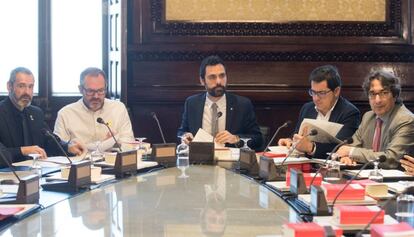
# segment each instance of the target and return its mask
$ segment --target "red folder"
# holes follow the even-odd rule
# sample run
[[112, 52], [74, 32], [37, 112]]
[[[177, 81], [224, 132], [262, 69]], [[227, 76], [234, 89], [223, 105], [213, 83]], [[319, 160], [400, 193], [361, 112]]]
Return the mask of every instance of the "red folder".
[[17, 213], [24, 209], [23, 207], [3, 207], [1, 208], [0, 209], [0, 220], [6, 219], [8, 217], [12, 216]]
[[[311, 181], [312, 181], [314, 174], [312, 173], [303, 173], [303, 174], [305, 181], [306, 186], [309, 187]], [[320, 186], [322, 181], [322, 176], [319, 174], [318, 174], [315, 179], [313, 183], [313, 185], [315, 185]], [[290, 173], [289, 171], [286, 175], [286, 186], [290, 187]]]
[[[283, 237], [325, 237], [325, 228], [316, 223], [312, 222], [307, 222], [309, 223], [289, 223], [284, 225], [283, 228]], [[341, 237], [343, 233], [344, 232], [340, 229], [336, 227], [332, 227], [335, 233], [336, 237]]]
[[385, 237], [390, 236], [386, 234], [395, 234], [391, 236], [406, 237], [410, 237], [414, 236], [414, 228], [409, 225], [408, 223], [404, 222], [400, 223], [394, 224], [375, 224], [371, 226], [371, 237]]
[[[357, 184], [350, 184], [339, 196], [337, 200], [364, 200], [365, 196], [365, 190], [361, 185]], [[325, 193], [326, 199], [329, 201], [333, 201], [337, 194], [342, 190], [345, 185], [346, 184], [322, 184], [321, 186]]]
[[380, 213], [373, 223], [376, 224], [384, 224], [384, 214], [386, 213], [377, 206], [352, 206], [346, 205], [348, 206], [339, 206], [335, 206], [334, 217], [337, 221], [337, 223], [342, 224], [352, 224], [359, 225], [368, 223], [379, 211]]

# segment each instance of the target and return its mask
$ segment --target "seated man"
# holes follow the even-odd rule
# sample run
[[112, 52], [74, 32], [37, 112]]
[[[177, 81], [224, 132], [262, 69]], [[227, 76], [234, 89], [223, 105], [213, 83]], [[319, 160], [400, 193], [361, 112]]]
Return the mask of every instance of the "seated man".
[[[326, 158], [328, 153], [334, 148], [336, 144], [326, 143], [311, 142], [308, 138], [303, 136], [305, 134], [298, 134], [301, 123], [306, 118], [328, 121], [343, 124], [342, 128], [338, 133], [336, 137], [341, 140], [351, 137], [358, 127], [360, 120], [360, 113], [358, 109], [346, 99], [340, 96], [341, 88], [341, 79], [336, 67], [329, 65], [324, 65], [313, 70], [309, 76], [309, 80], [311, 84], [311, 89], [309, 89], [309, 94], [312, 98], [312, 102], [306, 103], [301, 109], [299, 116], [298, 122], [295, 129], [293, 139], [297, 143], [296, 148], [299, 151], [316, 158]], [[289, 138], [284, 138], [279, 140], [278, 145], [285, 146], [291, 147], [293, 141]]]
[[262, 146], [263, 140], [256, 118], [253, 106], [250, 100], [244, 97], [236, 95], [226, 92], [227, 78], [226, 70], [223, 61], [217, 56], [209, 56], [202, 61], [200, 68], [200, 82], [205, 88], [207, 92], [191, 96], [185, 102], [181, 125], [178, 131], [178, 136], [182, 136], [182, 140], [188, 144], [201, 127], [215, 138], [215, 142], [235, 147], [241, 147], [243, 144], [239, 137], [251, 138], [248, 144], [251, 149], [258, 149]]
[[135, 141], [134, 139], [131, 122], [126, 108], [122, 102], [111, 100], [105, 98], [107, 86], [105, 73], [101, 69], [95, 68], [87, 68], [80, 74], [80, 81], [79, 90], [82, 94], [82, 98], [76, 102], [63, 107], [58, 113], [55, 125], [54, 132], [65, 141], [76, 139], [85, 144], [89, 150], [94, 150], [98, 148], [96, 144], [100, 143], [99, 148], [102, 151], [112, 148], [116, 144], [106, 126], [97, 122], [97, 118], [102, 118], [110, 127], [116, 138], [119, 143]]
[[[41, 158], [45, 158], [49, 155], [63, 155], [58, 146], [53, 139], [45, 135], [45, 129], [48, 129], [44, 119], [43, 111], [38, 107], [30, 105], [33, 97], [34, 77], [30, 70], [22, 67], [18, 67], [11, 72], [7, 87], [9, 94], [7, 98], [0, 102], [0, 149], [9, 161], [11, 163], [22, 161], [28, 159], [28, 154], [39, 154]], [[68, 151], [73, 154], [78, 155], [83, 152], [83, 147], [79, 144], [75, 142], [69, 144], [61, 142], [61, 145]], [[7, 165], [3, 159], [0, 159], [0, 167], [6, 167]]]
[[358, 129], [353, 136], [353, 144], [343, 146], [336, 152], [340, 158], [341, 162], [347, 164], [354, 164], [355, 162], [364, 163], [375, 159], [384, 154], [387, 159], [384, 163], [379, 165], [383, 168], [397, 168], [399, 165], [398, 159], [402, 154], [409, 153], [410, 148], [414, 147], [414, 115], [404, 106], [400, 97], [401, 87], [399, 78], [390, 73], [382, 71], [376, 71], [369, 75], [363, 84], [363, 88], [369, 99], [371, 110], [365, 113]]

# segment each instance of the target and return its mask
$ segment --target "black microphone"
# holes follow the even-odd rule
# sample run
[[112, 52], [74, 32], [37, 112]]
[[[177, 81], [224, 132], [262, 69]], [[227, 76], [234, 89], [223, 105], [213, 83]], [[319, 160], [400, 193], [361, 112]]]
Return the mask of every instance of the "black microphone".
[[[151, 112], [151, 115], [156, 122], [160, 133], [164, 144], [166, 143], [166, 142], [163, 131], [160, 124], [156, 114], [155, 112]], [[222, 112], [217, 113], [219, 114]]]
[[6, 163], [9, 168], [13, 173], [16, 178], [17, 178], [20, 184], [21, 181], [19, 177], [15, 171], [15, 170], [11, 164], [10, 163], [6, 156], [4, 155], [2, 149], [0, 149], [0, 156], [2, 160]]
[[348, 180], [344, 186], [338, 193], [335, 197], [332, 203], [332, 207], [333, 207], [338, 198], [352, 182], [355, 178], [357, 178], [360, 173], [370, 164], [374, 162], [377, 162], [382, 163], [386, 161], [386, 156], [384, 155], [382, 155], [377, 158], [377, 159], [369, 161], [362, 166], [359, 170], [352, 178]]
[[343, 141], [335, 146], [330, 153], [326, 159], [323, 164], [321, 164], [319, 168], [315, 173], [310, 183], [309, 187], [311, 187], [314, 182], [314, 181], [319, 173], [320, 173], [323, 167], [327, 164], [328, 160], [331, 160], [333, 153], [334, 153], [343, 145], [352, 143], [353, 141], [352, 137], [350, 138], [348, 138]]
[[391, 201], [396, 199], [400, 196], [405, 194], [409, 194], [414, 195], [414, 186], [409, 186], [411, 187], [407, 187], [402, 193], [394, 195], [394, 196], [388, 199], [380, 209], [371, 219], [365, 226], [363, 229], [358, 232], [355, 236], [357, 237], [361, 237], [363, 233], [364, 232], [366, 231], [379, 215], [383, 209], [384, 211]]
[[112, 137], [115, 142], [115, 145], [118, 149], [119, 147], [120, 152], [122, 152], [121, 146], [116, 139], [112, 131], [109, 126], [109, 124], [104, 121], [101, 117], [98, 117], [96, 121], [101, 124], [105, 125], [109, 131]]
[[49, 130], [47, 127], [45, 127], [41, 130], [43, 134], [49, 137], [54, 141], [61, 151], [65, 156], [69, 162], [71, 165], [72, 163], [72, 162], [67, 153], [64, 149], [60, 143], [60, 141], [61, 139], [55, 134], [50, 131]]
[[[292, 146], [292, 148], [288, 153], [287, 155], [281, 163], [280, 166], [283, 166], [288, 157], [296, 150], [297, 143], [298, 145], [299, 143], [298, 141], [296, 144]], [[315, 129], [311, 129], [311, 131], [309, 133], [304, 136], [303, 137], [302, 139], [309, 136], [314, 136], [318, 134], [318, 131]]]
[[287, 121], [279, 127], [277, 129], [273, 135], [269, 142], [263, 151], [264, 152], [266, 152], [271, 144], [274, 140], [276, 136], [282, 128], [288, 127], [291, 123], [291, 121], [289, 120]]

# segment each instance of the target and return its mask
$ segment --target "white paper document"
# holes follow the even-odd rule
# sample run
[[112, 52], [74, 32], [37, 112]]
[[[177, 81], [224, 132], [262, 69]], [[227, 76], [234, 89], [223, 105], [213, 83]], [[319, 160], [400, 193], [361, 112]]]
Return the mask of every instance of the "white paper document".
[[337, 140], [336, 136], [343, 126], [343, 124], [340, 124], [322, 120], [310, 119], [305, 118], [302, 122], [299, 131], [300, 136], [301, 135], [305, 135], [305, 129], [307, 134], [312, 129], [316, 129], [318, 132], [318, 134], [314, 136], [308, 136], [309, 140], [322, 143], [339, 143], [342, 141], [338, 139]]
[[[383, 169], [380, 169], [379, 172], [381, 173], [384, 178], [401, 177], [411, 177], [411, 176], [406, 174], [402, 171], [394, 169], [387, 170]], [[357, 176], [360, 178], [368, 178], [371, 171], [373, 171], [373, 169], [365, 169], [367, 170], [362, 170], [361, 173]], [[347, 170], [348, 173], [355, 175], [359, 170]]]
[[[200, 127], [196, 134], [194, 138], [193, 139], [194, 142], [212, 142], [214, 141], [214, 137], [203, 129], [201, 128]], [[216, 143], [215, 144], [215, 148], [225, 147], [224, 144]]]

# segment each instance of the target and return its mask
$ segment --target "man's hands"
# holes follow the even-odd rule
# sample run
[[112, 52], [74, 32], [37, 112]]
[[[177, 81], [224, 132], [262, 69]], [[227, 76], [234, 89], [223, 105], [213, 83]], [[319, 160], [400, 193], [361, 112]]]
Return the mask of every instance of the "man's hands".
[[35, 146], [24, 146], [20, 148], [21, 152], [24, 156], [28, 156], [30, 154], [39, 154], [41, 159], [46, 159], [47, 157], [47, 155], [44, 149], [38, 146], [34, 145]]
[[188, 145], [193, 139], [194, 137], [192, 133], [186, 133], [182, 135], [181, 140], [183, 142]]
[[344, 145], [339, 148], [336, 153], [337, 157], [341, 158], [340, 159], [340, 162], [347, 165], [354, 165], [357, 163], [351, 158], [350, 157], [350, 152], [352, 147]]
[[215, 142], [222, 144], [227, 143], [231, 144], [235, 144], [239, 142], [240, 140], [240, 138], [236, 135], [231, 134], [231, 133], [226, 130], [225, 130], [218, 133], [217, 134], [215, 138]]
[[73, 140], [74, 141], [70, 141], [68, 145], [68, 151], [73, 154], [75, 155], [79, 155], [83, 154], [87, 150], [86, 146], [81, 143], [77, 141]]
[[414, 158], [408, 155], [404, 155], [402, 160], [401, 158], [400, 161], [400, 162], [402, 166], [407, 174], [412, 175], [414, 176]]
[[293, 139], [293, 140], [289, 138], [285, 138], [279, 139], [278, 144], [280, 146], [286, 146], [287, 148], [291, 148], [295, 143], [296, 148], [299, 152], [308, 153], [308, 154], [312, 153], [314, 144], [306, 137], [302, 136], [298, 134], [294, 134]]

